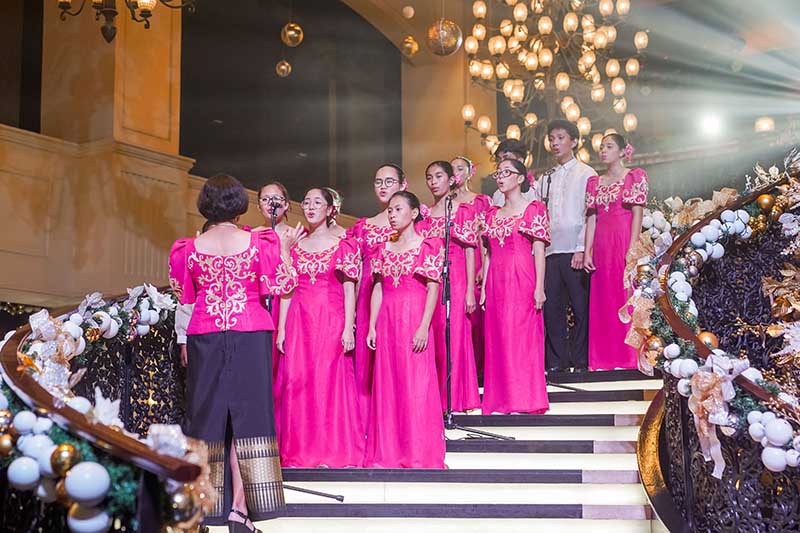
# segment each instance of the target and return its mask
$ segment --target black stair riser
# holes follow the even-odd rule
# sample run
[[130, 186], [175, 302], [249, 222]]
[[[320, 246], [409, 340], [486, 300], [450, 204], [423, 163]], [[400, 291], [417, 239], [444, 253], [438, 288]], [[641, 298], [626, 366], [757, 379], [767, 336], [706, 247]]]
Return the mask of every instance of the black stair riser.
[[581, 519], [583, 514], [582, 506], [578, 504], [467, 504], [345, 504], [287, 504], [287, 517], [351, 517], [446, 518], [522, 518]]
[[421, 482], [446, 483], [582, 483], [583, 475], [582, 470], [517, 470], [495, 469], [332, 469], [302, 469], [288, 468], [283, 470], [283, 480], [288, 483], [297, 482], [369, 482], [392, 483], [417, 483]]

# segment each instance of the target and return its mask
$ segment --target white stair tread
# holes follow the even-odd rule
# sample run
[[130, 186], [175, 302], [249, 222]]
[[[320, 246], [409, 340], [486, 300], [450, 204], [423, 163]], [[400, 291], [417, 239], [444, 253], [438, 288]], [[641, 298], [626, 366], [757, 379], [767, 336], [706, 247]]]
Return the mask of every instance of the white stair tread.
[[[575, 440], [598, 441], [622, 441], [633, 442], [637, 441], [639, 428], [635, 426], [553, 426], [531, 427], [519, 426], [521, 427], [491, 427], [483, 428], [500, 435], [513, 437], [518, 440]], [[464, 437], [467, 432], [460, 430], [447, 430], [446, 434], [448, 438], [458, 439]]]
[[651, 401], [642, 401], [629, 400], [625, 401], [587, 402], [558, 402], [550, 403], [550, 407], [546, 414], [549, 415], [571, 415], [594, 414], [629, 414], [644, 415], [650, 405]]
[[[646, 379], [644, 380], [617, 381], [599, 382], [573, 383], [568, 383], [564, 385], [588, 391], [628, 390], [658, 390], [662, 388], [663, 384], [662, 380], [652, 379]], [[547, 386], [548, 392], [574, 392], [563, 388], [554, 386]]]
[[445, 461], [450, 469], [500, 469], [523, 470], [638, 470], [636, 453], [574, 454], [507, 453], [499, 454], [473, 453], [447, 453]]
[[[641, 484], [515, 484], [467, 483], [406, 483], [364, 482], [295, 482], [293, 486], [345, 496], [345, 504], [375, 504], [379, 503], [398, 504], [572, 504], [595, 505], [645, 505], [648, 501]], [[285, 490], [286, 503], [331, 503], [319, 497], [294, 491]]]
[[[276, 520], [256, 522], [257, 527], [266, 533], [351, 533], [355, 531], [362, 533], [407, 533], [411, 532], [438, 533], [519, 533], [565, 531], [572, 533], [652, 533], [658, 531], [667, 531], [663, 527], [659, 530], [656, 520], [597, 520], [575, 519], [483, 519], [415, 518], [281, 518]], [[227, 527], [210, 527], [211, 533], [227, 533]]]

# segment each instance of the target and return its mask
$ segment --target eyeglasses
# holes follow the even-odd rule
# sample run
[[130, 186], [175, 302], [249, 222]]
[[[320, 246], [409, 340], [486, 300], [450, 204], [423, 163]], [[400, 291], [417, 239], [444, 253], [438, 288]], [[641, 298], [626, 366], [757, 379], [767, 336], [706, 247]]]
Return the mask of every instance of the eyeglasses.
[[374, 186], [378, 188], [384, 187], [389, 188], [395, 185], [400, 182], [396, 178], [388, 177], [384, 179], [379, 178], [374, 180]]
[[492, 178], [496, 181], [502, 178], [507, 178], [513, 175], [521, 175], [520, 173], [510, 169], [499, 169], [492, 174]]
[[321, 200], [303, 200], [302, 204], [301, 202], [301, 207], [304, 208], [314, 207], [317, 208], [325, 207], [328, 205]]
[[269, 204], [273, 202], [278, 202], [276, 203], [282, 204], [287, 200], [282, 196], [274, 195], [276, 196], [268, 196], [260, 197], [259, 200], [260, 203]]

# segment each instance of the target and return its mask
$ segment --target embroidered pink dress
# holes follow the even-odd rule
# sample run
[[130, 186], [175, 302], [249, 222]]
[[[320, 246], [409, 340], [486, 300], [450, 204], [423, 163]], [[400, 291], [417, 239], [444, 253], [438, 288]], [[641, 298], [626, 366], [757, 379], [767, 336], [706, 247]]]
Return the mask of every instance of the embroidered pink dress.
[[288, 294], [297, 283], [297, 275], [291, 264], [281, 261], [278, 236], [272, 231], [251, 233], [249, 247], [241, 253], [225, 256], [204, 254], [195, 248], [195, 239], [179, 239], [172, 247], [169, 260], [171, 285], [182, 304], [195, 304], [187, 330], [187, 417], [185, 428], [187, 435], [206, 441], [208, 445], [211, 476], [218, 493], [217, 503], [205, 520], [206, 524], [221, 525], [226, 522], [232, 496], [229, 455], [231, 441], [236, 447], [249, 516], [255, 521], [283, 514], [284, 504], [279, 455], [275, 436], [270, 348], [273, 322], [265, 306], [265, 296]]
[[550, 243], [548, 211], [542, 202], [532, 201], [522, 214], [506, 217], [498, 217], [498, 207], [492, 207], [487, 213], [486, 226], [483, 237], [487, 244], [490, 260], [486, 283], [484, 392], [482, 408], [483, 414], [520, 412], [533, 413], [544, 413], [549, 407], [545, 378], [544, 357], [544, 330], [542, 310], [535, 310], [534, 297], [537, 276], [532, 250], [533, 240]]
[[591, 275], [589, 309], [589, 367], [593, 370], [621, 368], [638, 368], [636, 350], [623, 342], [630, 327], [619, 320], [618, 311], [626, 303], [628, 296], [623, 279], [627, 252], [631, 237], [632, 205], [645, 206], [647, 201], [648, 179], [646, 172], [640, 168], [632, 168], [623, 180], [609, 185], [600, 185], [598, 176], [591, 176], [587, 181], [586, 201], [587, 213], [596, 212], [596, 226], [593, 245], [593, 259], [596, 269]]
[[281, 406], [278, 424], [279, 446], [283, 467], [309, 467], [326, 466], [336, 468], [361, 466], [364, 454], [364, 437], [358, 417], [356, 387], [352, 355], [344, 353], [341, 339], [345, 320], [344, 281], [356, 281], [360, 277], [361, 261], [357, 243], [351, 239], [344, 239], [324, 251], [310, 252], [296, 246], [292, 252], [293, 264], [299, 275], [298, 287], [293, 292], [286, 319], [285, 353], [281, 357], [276, 387], [280, 392]]
[[[361, 278], [357, 286], [356, 303], [356, 321], [354, 360], [359, 411], [359, 419], [365, 424], [369, 414], [370, 399], [372, 388], [372, 371], [374, 359], [374, 352], [367, 347], [366, 340], [369, 324], [370, 302], [373, 284], [373, 278], [370, 265], [380, 245], [387, 241], [393, 232], [390, 226], [380, 226], [369, 223], [366, 218], [361, 218], [347, 231], [346, 236], [355, 239], [359, 246], [362, 260], [362, 271]], [[362, 430], [367, 429], [362, 426]]]
[[[467, 289], [466, 251], [469, 247], [478, 253], [478, 237], [481, 223], [476, 213], [468, 204], [462, 203], [457, 206], [452, 217], [451, 238], [449, 250], [451, 289], [451, 383], [452, 411], [461, 412], [480, 407], [480, 401], [472, 338], [472, 325], [465, 309], [465, 297]], [[432, 323], [433, 327], [437, 370], [443, 411], [447, 409], [447, 345], [445, 332], [446, 324], [446, 308], [441, 303], [442, 292], [440, 287], [439, 304], [436, 309]], [[417, 231], [429, 238], [445, 239], [445, 217], [429, 217], [417, 225]]]
[[412, 351], [412, 340], [424, 311], [428, 281], [439, 281], [442, 257], [442, 242], [437, 239], [425, 239], [418, 248], [404, 252], [391, 252], [382, 245], [373, 261], [372, 271], [382, 281], [382, 302], [376, 322], [376, 346], [371, 409], [367, 429], [367, 448], [364, 467], [372, 468], [444, 468], [445, 445], [443, 420], [437, 378], [433, 337], [430, 332], [426, 349], [418, 353]]
[[[469, 314], [472, 327], [472, 333], [473, 345], [475, 356], [477, 374], [482, 377], [484, 369], [484, 311], [478, 305], [476, 309], [470, 316]], [[480, 224], [480, 235], [483, 232], [486, 219], [486, 213], [492, 205], [491, 197], [479, 193], [470, 204], [478, 217]], [[483, 259], [480, 247], [476, 248], [476, 284], [475, 288], [476, 302], [480, 302], [480, 290], [481, 284], [477, 281], [480, 279], [479, 274], [482, 270]]]

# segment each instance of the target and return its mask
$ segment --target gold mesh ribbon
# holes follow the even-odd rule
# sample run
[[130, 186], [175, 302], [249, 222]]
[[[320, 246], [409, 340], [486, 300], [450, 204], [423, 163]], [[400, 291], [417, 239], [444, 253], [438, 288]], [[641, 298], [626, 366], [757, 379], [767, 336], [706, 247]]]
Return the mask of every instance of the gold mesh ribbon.
[[687, 226], [704, 217], [708, 214], [717, 209], [725, 206], [738, 196], [738, 192], [734, 189], [730, 188], [724, 188], [719, 191], [714, 191], [710, 200], [705, 200], [698, 197], [687, 199], [673, 214], [672, 221], [672, 226]]
[[[636, 276], [637, 268], [640, 264], [649, 264], [651, 259], [655, 254], [655, 248], [649, 233], [643, 231], [627, 256], [623, 282], [628, 295], [626, 302], [618, 309], [618, 316], [622, 323], [631, 324], [625, 339], [625, 343], [639, 350], [645, 340], [650, 334], [650, 317], [654, 302], [651, 298], [642, 296], [641, 292], [635, 292], [633, 280]], [[644, 355], [640, 349], [639, 356], [639, 369], [652, 377], [655, 361], [650, 362], [644, 359]]]

